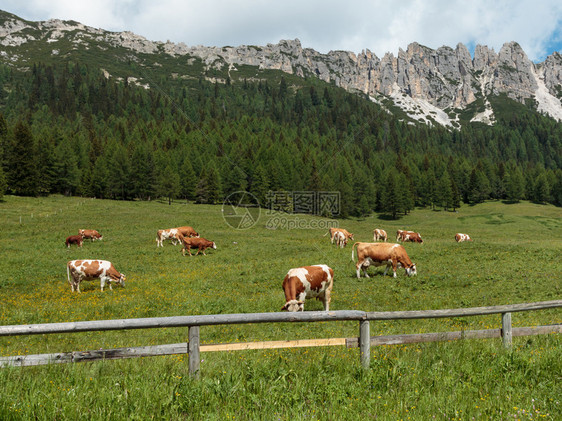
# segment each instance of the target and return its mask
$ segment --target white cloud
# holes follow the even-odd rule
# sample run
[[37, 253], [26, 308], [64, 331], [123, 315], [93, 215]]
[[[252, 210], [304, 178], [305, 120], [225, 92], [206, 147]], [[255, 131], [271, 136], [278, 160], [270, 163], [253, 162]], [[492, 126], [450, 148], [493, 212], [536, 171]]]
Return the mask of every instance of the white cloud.
[[560, 27], [562, 20], [562, 3], [558, 0], [500, 0], [492, 2], [485, 0], [403, 0], [396, 2], [381, 0], [367, 1], [355, 0], [347, 1], [323, 0], [271, 2], [267, 0], [230, 1], [226, 0], [119, 0], [27, 0], [0, 0], [0, 8], [29, 20], [46, 20], [50, 18], [71, 19], [92, 26], [114, 31], [130, 30], [151, 40], [181, 42], [191, 45], [228, 45], [277, 43], [280, 39], [299, 38], [305, 47], [310, 47], [322, 52], [339, 49], [357, 52], [367, 48], [381, 57], [388, 51], [396, 54], [399, 48], [405, 49], [411, 42], [417, 42], [434, 49], [444, 45], [455, 47], [459, 42], [469, 46], [480, 44], [499, 50], [505, 42], [517, 41], [532, 60], [541, 60], [562, 42]]

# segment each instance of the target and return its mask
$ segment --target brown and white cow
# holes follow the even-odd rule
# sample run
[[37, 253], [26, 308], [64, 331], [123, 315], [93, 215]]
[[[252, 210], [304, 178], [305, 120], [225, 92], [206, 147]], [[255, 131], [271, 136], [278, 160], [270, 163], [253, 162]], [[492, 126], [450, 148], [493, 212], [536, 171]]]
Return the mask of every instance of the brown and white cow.
[[83, 243], [83, 237], [80, 235], [73, 235], [66, 238], [65, 244], [69, 249], [71, 244], [75, 244], [79, 247], [82, 247]]
[[96, 230], [84, 229], [79, 229], [78, 234], [82, 236], [83, 239], [90, 239], [91, 241], [98, 240], [102, 240], [103, 236]]
[[401, 230], [397, 230], [397, 241], [423, 243], [423, 241], [420, 234], [412, 231]]
[[397, 267], [401, 267], [405, 268], [406, 274], [409, 276], [417, 275], [416, 263], [412, 263], [403, 246], [399, 244], [385, 243], [369, 243], [355, 242], [352, 247], [352, 260], [354, 260], [354, 249], [357, 245], [357, 255], [358, 259], [356, 267], [357, 278], [360, 278], [360, 269], [363, 269], [365, 277], [369, 277], [367, 273], [367, 269], [370, 265], [377, 266], [387, 265], [384, 274], [385, 276], [390, 266], [393, 268], [393, 277], [396, 277], [396, 271]]
[[176, 245], [179, 241], [180, 243], [183, 236], [178, 230], [177, 228], [172, 228], [170, 229], [162, 229], [157, 231], [156, 241], [157, 243], [157, 247], [163, 247], [163, 241], [169, 239], [170, 239], [173, 245]]
[[314, 298], [323, 301], [324, 311], [329, 311], [329, 306], [331, 299], [331, 292], [333, 287], [334, 275], [333, 269], [324, 264], [318, 265], [308, 266], [290, 269], [284, 279], [282, 286], [285, 294], [286, 304], [280, 309], [292, 312], [304, 311], [304, 302], [307, 297]]
[[73, 292], [75, 291], [80, 292], [80, 282], [83, 280], [89, 280], [100, 279], [101, 292], [107, 282], [111, 291], [112, 289], [111, 282], [115, 282], [124, 287], [125, 279], [126, 279], [125, 275], [117, 271], [111, 262], [103, 260], [74, 260], [67, 263], [67, 277]]
[[343, 248], [347, 245], [348, 240], [346, 236], [343, 232], [339, 231], [337, 231], [336, 233], [335, 231], [334, 237], [336, 244], [338, 247]]
[[472, 240], [468, 234], [457, 233], [455, 236], [455, 239], [457, 242], [472, 241]]
[[376, 229], [373, 231], [373, 235], [374, 241], [378, 241], [381, 240], [386, 242], [388, 238], [387, 235], [386, 231], [382, 229]]
[[[353, 234], [346, 230], [347, 229], [339, 228], [329, 228], [329, 232], [331, 240], [332, 245], [333, 244], [335, 239], [335, 234], [336, 232], [340, 232], [344, 234], [347, 240], [353, 240]], [[324, 237], [326, 235], [325, 233]]]
[[185, 256], [186, 249], [191, 257], [192, 256], [191, 252], [191, 248], [198, 248], [196, 255], [198, 255], [200, 251], [204, 256], [206, 248], [211, 248], [215, 249], [217, 248], [215, 243], [206, 239], [198, 237], [190, 238], [182, 237], [181, 241], [182, 241], [183, 245], [182, 250], [182, 255]]
[[199, 233], [198, 233], [190, 226], [185, 226], [181, 227], [178, 227], [176, 228], [180, 234], [181, 233], [184, 237], [199, 237]]

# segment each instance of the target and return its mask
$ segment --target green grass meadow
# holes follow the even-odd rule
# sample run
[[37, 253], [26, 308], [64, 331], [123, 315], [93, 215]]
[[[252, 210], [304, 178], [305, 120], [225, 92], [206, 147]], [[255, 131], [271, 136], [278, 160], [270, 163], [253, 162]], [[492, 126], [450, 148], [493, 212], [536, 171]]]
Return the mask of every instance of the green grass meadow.
[[[474, 307], [553, 300], [562, 298], [562, 208], [528, 203], [509, 205], [498, 202], [462, 207], [456, 212], [417, 210], [395, 222], [374, 217], [336, 221], [355, 235], [355, 241], [372, 241], [373, 228], [385, 228], [392, 243], [398, 228], [420, 231], [425, 243], [403, 245], [419, 270], [417, 277], [407, 277], [400, 268], [397, 278], [382, 276], [383, 268], [369, 268], [370, 278], [356, 278], [350, 243], [344, 250], [336, 248], [325, 234], [330, 220], [301, 215], [271, 216], [263, 210], [256, 225], [244, 231], [227, 225], [220, 206], [159, 202], [133, 202], [61, 197], [31, 198], [5, 196], [0, 203], [0, 325], [229, 313], [277, 312], [285, 304], [281, 283], [289, 268], [324, 263], [336, 272], [330, 310], [396, 311]], [[201, 353], [201, 378], [190, 378], [186, 355], [32, 367], [0, 368], [0, 419], [92, 419], [329, 420], [352, 419], [416, 420], [527, 419], [562, 420], [562, 341], [559, 334], [515, 338], [512, 350], [503, 349], [500, 338], [411, 345], [372, 347], [370, 369], [360, 368], [358, 348], [332, 347]], [[187, 327], [0, 338], [0, 356], [77, 351], [187, 342]], [[356, 337], [360, 329], [357, 322], [319, 322], [201, 327], [201, 344], [278, 340]], [[464, 318], [371, 322], [371, 335], [452, 331], [501, 327], [501, 315]], [[82, 282], [80, 294], [71, 292], [66, 273], [66, 261], [87, 258], [110, 260], [127, 278], [126, 285], [101, 292], [99, 282]], [[166, 241], [163, 248], [156, 248], [156, 230], [191, 224], [203, 237], [216, 242], [217, 250], [207, 250], [207, 256], [182, 257], [181, 248]], [[514, 327], [562, 323], [562, 308], [511, 314]], [[66, 249], [63, 241], [81, 228], [98, 229], [105, 239]], [[322, 311], [321, 301], [307, 300], [304, 311]], [[474, 242], [455, 243], [456, 232], [469, 233]]]

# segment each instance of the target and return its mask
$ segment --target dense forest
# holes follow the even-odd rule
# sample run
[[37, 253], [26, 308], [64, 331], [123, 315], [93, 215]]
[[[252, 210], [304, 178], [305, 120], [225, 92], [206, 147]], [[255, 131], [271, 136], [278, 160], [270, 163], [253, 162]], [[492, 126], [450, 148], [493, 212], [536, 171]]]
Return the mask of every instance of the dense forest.
[[53, 66], [37, 63], [23, 73], [9, 66], [0, 66], [0, 194], [36, 196], [55, 193], [127, 200], [179, 199], [203, 203], [221, 203], [232, 191], [251, 191], [265, 207], [268, 202], [268, 192], [337, 191], [342, 199], [338, 217], [361, 216], [378, 211], [396, 218], [419, 206], [450, 210], [491, 199], [515, 202], [524, 199], [562, 206], [562, 125], [504, 97], [495, 97], [496, 126], [468, 125], [457, 131], [404, 121], [361, 95], [348, 92], [312, 78], [295, 85], [280, 72], [274, 79], [260, 80], [247, 79], [217, 83], [203, 76], [184, 84], [161, 77], [148, 88], [134, 84], [130, 78], [112, 79], [85, 65], [67, 63]]

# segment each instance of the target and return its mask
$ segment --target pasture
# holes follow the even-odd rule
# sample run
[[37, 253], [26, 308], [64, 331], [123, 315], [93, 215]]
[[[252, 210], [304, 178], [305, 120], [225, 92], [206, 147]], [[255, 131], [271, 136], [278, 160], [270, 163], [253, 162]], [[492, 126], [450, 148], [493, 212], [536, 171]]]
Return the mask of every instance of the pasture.
[[[0, 325], [205, 314], [265, 312], [279, 311], [285, 302], [281, 284], [289, 268], [324, 263], [335, 270], [330, 310], [394, 311], [472, 307], [552, 300], [562, 297], [562, 208], [526, 203], [507, 205], [497, 202], [461, 207], [457, 213], [416, 210], [397, 222], [376, 218], [338, 220], [339, 225], [355, 234], [355, 241], [372, 242], [374, 228], [384, 228], [394, 243], [397, 228], [421, 232], [425, 244], [404, 244], [419, 274], [408, 278], [400, 268], [397, 278], [382, 276], [383, 268], [369, 268], [370, 278], [357, 279], [351, 257], [352, 240], [344, 250], [331, 244], [326, 234], [329, 220], [301, 215], [283, 215], [274, 222], [263, 210], [257, 224], [246, 230], [234, 229], [224, 221], [221, 207], [178, 203], [109, 201], [55, 196], [34, 199], [6, 196], [0, 204]], [[0, 419], [249, 419], [431, 419], [556, 419], [562, 411], [562, 342], [558, 334], [538, 337], [515, 338], [512, 351], [504, 350], [499, 339], [372, 348], [370, 370], [360, 369], [357, 349], [339, 347], [202, 353], [201, 380], [189, 378], [186, 358], [176, 356], [51, 366], [0, 369]], [[0, 338], [0, 356], [176, 343], [187, 340], [187, 328]], [[269, 324], [202, 327], [201, 344], [269, 340], [302, 339], [358, 336], [358, 323]], [[66, 278], [66, 261], [91, 258], [109, 260], [127, 276], [126, 286], [100, 291], [99, 282], [83, 282], [80, 294], [72, 293]], [[467, 318], [371, 323], [371, 335], [495, 328], [502, 325], [498, 315]], [[166, 241], [163, 248], [156, 248], [156, 230], [191, 224], [203, 237], [216, 243], [217, 250], [207, 249], [207, 256], [182, 257], [181, 248]], [[562, 312], [558, 309], [513, 314], [513, 327], [562, 323]], [[66, 248], [63, 241], [81, 228], [98, 229], [104, 241], [84, 241], [83, 248]], [[321, 302], [307, 299], [304, 311], [321, 311]], [[456, 232], [469, 233], [474, 242], [455, 243]]]

